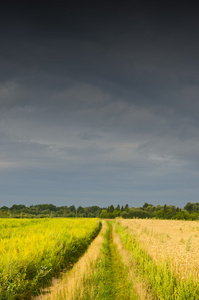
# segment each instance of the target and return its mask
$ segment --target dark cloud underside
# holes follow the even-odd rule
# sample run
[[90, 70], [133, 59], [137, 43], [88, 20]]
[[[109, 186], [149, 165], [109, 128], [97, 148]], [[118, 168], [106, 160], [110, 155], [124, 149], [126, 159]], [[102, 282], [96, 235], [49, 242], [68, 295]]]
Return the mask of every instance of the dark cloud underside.
[[128, 1], [121, 4], [100, 2], [96, 3], [83, 2], [71, 4], [60, 2], [15, 1], [4, 4], [0, 12], [0, 33], [1, 37], [0, 54], [0, 159], [1, 196], [0, 204], [22, 203], [26, 204], [43, 203], [86, 205], [126, 204], [138, 206], [145, 202], [157, 203], [169, 203], [180, 206], [189, 201], [197, 201], [198, 190], [199, 140], [198, 128], [199, 98], [199, 61], [198, 57], [199, 49], [198, 35], [199, 23], [196, 9], [191, 2], [185, 4], [168, 2]]

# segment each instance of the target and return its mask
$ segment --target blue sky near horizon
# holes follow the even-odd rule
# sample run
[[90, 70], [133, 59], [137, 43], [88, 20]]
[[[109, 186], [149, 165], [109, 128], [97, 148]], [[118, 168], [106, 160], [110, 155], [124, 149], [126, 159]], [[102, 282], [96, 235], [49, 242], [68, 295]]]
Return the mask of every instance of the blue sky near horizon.
[[188, 202], [198, 202], [199, 188], [199, 57], [199, 22], [195, 7], [191, 3], [176, 5], [168, 1], [165, 7], [158, 6], [158, 2], [138, 1], [127, 1], [121, 4], [103, 2], [86, 4], [82, 2], [68, 5], [61, 2], [52, 3], [32, 1], [28, 2], [19, 1], [3, 5], [0, 14], [0, 34], [1, 38], [0, 55], [0, 207], [4, 205], [52, 203], [58, 206], [65, 205], [86, 206], [97, 205], [101, 206], [118, 205], [142, 206], [146, 202], [154, 204], [171, 204], [182, 207]]

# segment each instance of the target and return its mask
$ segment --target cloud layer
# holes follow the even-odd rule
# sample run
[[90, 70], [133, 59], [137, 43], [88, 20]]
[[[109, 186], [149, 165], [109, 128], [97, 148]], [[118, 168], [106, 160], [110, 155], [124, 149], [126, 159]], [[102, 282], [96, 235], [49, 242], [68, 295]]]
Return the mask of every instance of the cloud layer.
[[[159, 8], [152, 9], [146, 5], [142, 9], [135, 0], [134, 5], [128, 4], [128, 7], [103, 10], [95, 7], [84, 7], [83, 14], [71, 7], [67, 19], [61, 11], [67, 9], [58, 5], [56, 13], [50, 5], [44, 15], [35, 8], [22, 6], [20, 10], [9, 11], [5, 6], [5, 14], [1, 21], [4, 27], [0, 52], [0, 154], [1, 204], [10, 206], [15, 203], [33, 204], [38, 203], [53, 203], [57, 205], [92, 205], [129, 204], [136, 207], [148, 201], [154, 204], [172, 204], [183, 207], [188, 201], [197, 202], [198, 191], [199, 137], [198, 125], [199, 102], [198, 47], [197, 35], [198, 23], [194, 9], [171, 12], [168, 7], [164, 12]], [[50, 19], [54, 20], [53, 26]]]

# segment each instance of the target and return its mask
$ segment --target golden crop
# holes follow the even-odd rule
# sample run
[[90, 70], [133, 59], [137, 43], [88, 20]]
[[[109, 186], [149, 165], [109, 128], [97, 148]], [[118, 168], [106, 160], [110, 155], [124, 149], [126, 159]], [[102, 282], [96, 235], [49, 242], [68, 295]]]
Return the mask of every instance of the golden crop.
[[191, 276], [195, 280], [199, 280], [199, 223], [190, 221], [168, 220], [153, 220], [133, 219], [131, 220], [121, 220], [122, 226], [127, 227], [130, 231], [133, 236], [137, 236], [138, 240], [141, 245], [150, 255], [156, 262], [164, 261], [169, 262], [174, 271], [181, 279], [186, 278]]

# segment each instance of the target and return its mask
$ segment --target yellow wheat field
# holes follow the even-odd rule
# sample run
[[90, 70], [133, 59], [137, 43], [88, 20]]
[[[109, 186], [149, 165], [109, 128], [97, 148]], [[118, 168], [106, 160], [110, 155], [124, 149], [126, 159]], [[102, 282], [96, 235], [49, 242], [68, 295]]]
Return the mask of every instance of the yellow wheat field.
[[123, 227], [128, 227], [132, 235], [138, 237], [139, 242], [142, 246], [150, 255], [155, 261], [160, 262], [166, 261], [170, 263], [175, 273], [178, 277], [182, 279], [191, 276], [195, 280], [199, 280], [199, 223], [191, 221], [165, 220], [158, 220], [138, 219], [126, 220], [122, 219], [120, 222]]

